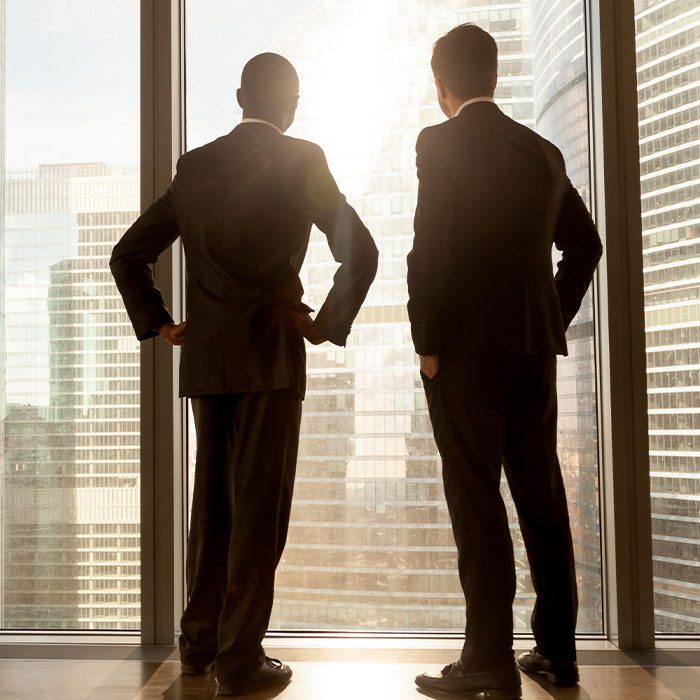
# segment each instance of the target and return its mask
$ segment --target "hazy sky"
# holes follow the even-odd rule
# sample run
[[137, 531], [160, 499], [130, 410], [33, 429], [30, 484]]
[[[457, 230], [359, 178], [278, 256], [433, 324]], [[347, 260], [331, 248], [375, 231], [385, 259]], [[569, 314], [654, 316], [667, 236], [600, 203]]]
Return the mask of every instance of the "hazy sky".
[[318, 0], [256, 0], [254, 4], [238, 0], [187, 0], [186, 30], [187, 36], [188, 147], [194, 147], [230, 130], [240, 115], [235, 96], [243, 66], [252, 56], [268, 50], [281, 33], [299, 16], [312, 6], [318, 4]]
[[[139, 43], [139, 0], [6, 0], [6, 166], [9, 170], [35, 166], [40, 163], [100, 161], [115, 165], [137, 165], [139, 161]], [[256, 53], [266, 50], [274, 38], [299, 14], [314, 4], [316, 0], [256, 0], [255, 4], [238, 0], [187, 0], [189, 142], [193, 146], [231, 129], [237, 116], [235, 92], [243, 63]]]
[[35, 167], [38, 163], [59, 162], [104, 161], [121, 165], [136, 165], [139, 157], [139, 25], [139, 0], [6, 0], [6, 168]]

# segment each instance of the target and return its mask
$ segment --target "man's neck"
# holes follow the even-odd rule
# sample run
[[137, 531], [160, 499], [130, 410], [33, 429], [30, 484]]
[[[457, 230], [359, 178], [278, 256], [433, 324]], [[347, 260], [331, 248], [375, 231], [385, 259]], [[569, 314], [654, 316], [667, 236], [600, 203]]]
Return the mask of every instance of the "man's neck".
[[465, 100], [458, 105], [454, 105], [457, 107], [454, 111], [453, 118], [459, 116], [463, 110], [473, 104], [478, 103], [484, 102], [489, 103], [495, 103], [494, 96], [485, 95], [483, 96], [476, 96]]
[[244, 111], [243, 116], [243, 120], [253, 120], [266, 123], [273, 125], [282, 132], [284, 131], [284, 118], [277, 115], [269, 115]]

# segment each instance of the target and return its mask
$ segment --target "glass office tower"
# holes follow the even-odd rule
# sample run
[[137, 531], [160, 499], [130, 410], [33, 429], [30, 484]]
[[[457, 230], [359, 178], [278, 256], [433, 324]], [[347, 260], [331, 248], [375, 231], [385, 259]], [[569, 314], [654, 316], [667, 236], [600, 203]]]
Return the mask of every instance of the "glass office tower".
[[[602, 586], [598, 502], [599, 485], [594, 328], [592, 294], [590, 290], [567, 334], [569, 356], [560, 358], [558, 365], [559, 431], [559, 453], [566, 484], [576, 556], [580, 604], [579, 630], [597, 629], [602, 619]], [[590, 208], [590, 169], [586, 39], [585, 20], [580, 0], [532, 0], [533, 64], [536, 130], [558, 146], [564, 155], [570, 179]]]
[[138, 629], [140, 623], [139, 408], [139, 350], [107, 265], [113, 244], [138, 214], [138, 172], [111, 168], [99, 163], [41, 165], [32, 172], [8, 172], [5, 195], [4, 267], [5, 399], [2, 492], [3, 573], [1, 585], [4, 628]]
[[700, 62], [700, 7], [695, 0], [636, 0], [636, 18], [645, 298], [655, 604], [657, 633], [700, 633]]

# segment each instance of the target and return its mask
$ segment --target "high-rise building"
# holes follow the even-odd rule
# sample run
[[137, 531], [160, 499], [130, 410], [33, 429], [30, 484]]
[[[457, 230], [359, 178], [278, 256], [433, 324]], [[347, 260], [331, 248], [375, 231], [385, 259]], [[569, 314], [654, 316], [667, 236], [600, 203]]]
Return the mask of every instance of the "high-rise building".
[[[566, 485], [574, 541], [576, 546], [580, 606], [579, 631], [601, 629], [603, 615], [600, 524], [598, 509], [598, 452], [594, 326], [592, 295], [590, 291], [567, 333], [568, 356], [560, 358], [558, 364], [559, 439], [558, 448]], [[582, 0], [532, 0], [533, 64], [536, 130], [558, 146], [564, 155], [570, 179], [590, 207], [590, 168], [587, 58], [584, 11]]]
[[5, 268], [3, 283], [6, 295], [6, 396], [11, 409], [5, 420], [2, 527], [5, 534], [2, 553], [4, 626], [25, 628], [138, 629], [140, 620], [139, 417], [139, 352], [109, 269], [108, 260], [113, 244], [138, 214], [138, 173], [94, 163], [39, 166], [36, 171], [9, 174], [6, 191]]
[[[324, 346], [309, 349], [309, 392], [306, 400], [290, 538], [278, 576], [273, 625], [281, 628], [457, 630], [464, 626], [464, 601], [457, 574], [455, 549], [442, 489], [441, 472], [413, 350], [406, 313], [405, 260], [412, 243], [416, 199], [415, 140], [422, 127], [442, 121], [429, 65], [433, 41], [457, 24], [473, 21], [494, 34], [500, 49], [499, 104], [506, 113], [533, 128], [538, 118], [572, 162], [572, 174], [586, 195], [588, 178], [586, 113], [553, 123], [555, 111], [544, 104], [555, 97], [552, 80], [581, 106], [580, 74], [586, 60], [577, 62], [571, 75], [553, 75], [546, 54], [559, 49], [569, 58], [557, 32], [539, 31], [536, 58], [550, 78], [539, 77], [533, 63], [533, 8], [529, 0], [516, 3], [412, 0], [316, 2], [271, 47], [289, 57], [300, 72], [302, 99], [292, 134], [320, 142], [342, 189], [375, 235], [380, 252], [380, 271], [345, 349]], [[563, 397], [560, 448], [571, 501], [583, 601], [580, 632], [601, 631], [600, 567], [592, 323], [589, 307], [571, 332], [572, 355], [562, 366], [560, 389]], [[335, 268], [323, 235], [314, 233], [302, 277], [312, 306], [321, 304]], [[527, 628], [534, 598], [512, 503], [507, 496], [518, 568], [518, 587], [515, 608], [516, 628]], [[576, 48], [583, 22], [583, 3], [569, 3]], [[559, 16], [548, 14], [541, 20], [554, 26]]]
[[656, 630], [662, 633], [700, 633], [700, 100], [700, 7], [696, 0], [636, 0], [638, 86], [645, 296], [651, 486]]

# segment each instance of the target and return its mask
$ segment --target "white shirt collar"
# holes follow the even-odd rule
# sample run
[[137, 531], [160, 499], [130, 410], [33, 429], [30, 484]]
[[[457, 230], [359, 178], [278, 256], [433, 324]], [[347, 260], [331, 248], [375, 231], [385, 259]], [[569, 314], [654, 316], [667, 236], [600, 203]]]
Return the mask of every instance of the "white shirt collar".
[[495, 99], [492, 97], [484, 96], [480, 97], [472, 98], [461, 104], [453, 117], [456, 117], [468, 106], [472, 104], [482, 102], [486, 102], [495, 103]]
[[240, 124], [251, 123], [263, 124], [268, 126], [276, 130], [279, 134], [283, 134], [282, 130], [276, 125], [268, 121], [260, 119], [254, 118], [245, 118], [241, 120]]

